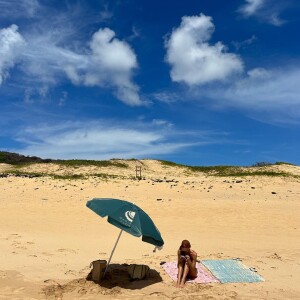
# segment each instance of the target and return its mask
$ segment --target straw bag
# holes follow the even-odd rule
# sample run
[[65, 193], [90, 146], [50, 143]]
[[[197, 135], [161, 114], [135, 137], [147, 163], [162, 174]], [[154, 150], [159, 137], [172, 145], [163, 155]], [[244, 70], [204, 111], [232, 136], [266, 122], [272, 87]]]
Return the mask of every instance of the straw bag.
[[150, 269], [149, 266], [145, 265], [141, 265], [133, 264], [128, 266], [128, 271], [130, 279], [131, 280], [138, 280], [145, 279], [149, 274]]
[[97, 260], [92, 262], [91, 261], [90, 267], [92, 267], [92, 269], [89, 275], [90, 280], [94, 281], [95, 282], [99, 282], [102, 280], [106, 266], [107, 266], [107, 261], [105, 260]]

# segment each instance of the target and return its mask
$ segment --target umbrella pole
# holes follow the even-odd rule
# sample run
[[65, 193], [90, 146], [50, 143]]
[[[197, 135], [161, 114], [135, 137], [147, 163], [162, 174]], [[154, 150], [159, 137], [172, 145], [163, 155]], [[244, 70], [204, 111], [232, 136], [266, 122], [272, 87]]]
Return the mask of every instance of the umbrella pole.
[[112, 257], [114, 253], [116, 247], [118, 243], [120, 238], [123, 231], [124, 230], [121, 230], [118, 236], [117, 240], [111, 253], [110, 257], [108, 261], [107, 266], [104, 272], [103, 277], [104, 278], [107, 271]]

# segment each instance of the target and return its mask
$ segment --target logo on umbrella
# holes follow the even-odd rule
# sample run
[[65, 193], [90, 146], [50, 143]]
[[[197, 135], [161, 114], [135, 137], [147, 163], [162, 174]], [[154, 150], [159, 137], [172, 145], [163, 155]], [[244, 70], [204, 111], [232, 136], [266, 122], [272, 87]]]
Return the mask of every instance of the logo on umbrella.
[[130, 222], [132, 222], [136, 213], [133, 211], [126, 211], [125, 214], [126, 219]]

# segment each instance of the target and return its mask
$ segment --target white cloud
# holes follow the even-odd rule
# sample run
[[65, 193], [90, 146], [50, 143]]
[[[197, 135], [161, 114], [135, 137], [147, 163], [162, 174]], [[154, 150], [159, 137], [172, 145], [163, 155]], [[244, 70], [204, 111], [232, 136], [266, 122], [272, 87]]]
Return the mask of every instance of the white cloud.
[[[152, 124], [122, 124], [116, 125], [109, 121], [103, 122], [87, 121], [85, 122], [69, 122], [59, 123], [52, 125], [39, 124], [39, 126], [29, 127], [23, 128], [17, 136], [17, 140], [25, 145], [23, 149], [12, 149], [15, 151], [29, 155], [34, 155], [45, 158], [58, 158], [62, 159], [69, 158], [99, 159], [120, 158], [137, 158], [148, 157], [161, 154], [173, 153], [181, 149], [196, 144], [185, 142], [178, 142], [178, 135], [176, 142], [172, 142], [172, 136], [176, 133], [171, 131], [168, 123]], [[165, 127], [165, 131], [161, 129]]]
[[152, 122], [153, 125], [162, 127], [163, 128], [170, 128], [174, 126], [174, 124], [169, 122], [169, 121], [161, 119], [153, 119]]
[[115, 33], [108, 28], [101, 29], [94, 34], [91, 43], [91, 50], [92, 48], [94, 62], [101, 65], [101, 67], [109, 72], [113, 72], [117, 71], [123, 73], [127, 73], [133, 68], [137, 67], [136, 57], [129, 45], [115, 38]]
[[243, 14], [246, 18], [247, 17], [251, 16], [255, 14], [262, 8], [265, 3], [265, 0], [245, 0], [246, 3], [239, 8], [239, 12]]
[[9, 28], [0, 29], [0, 86], [8, 75], [9, 69], [13, 67], [19, 56], [25, 44], [25, 42], [21, 35], [18, 32], [18, 27], [15, 25], [11, 25]]
[[278, 2], [271, 0], [245, 0], [245, 3], [241, 6], [239, 7], [238, 11], [242, 16], [246, 18], [254, 16], [263, 21], [271, 24], [275, 26], [280, 26], [285, 23], [279, 16], [279, 14], [281, 11], [287, 4], [284, 5], [279, 2]]
[[100, 11], [100, 16], [101, 20], [106, 21], [112, 18], [113, 16], [113, 12], [109, 9], [108, 4], [109, 3], [104, 3], [103, 8], [104, 9]]
[[65, 91], [63, 91], [61, 96], [58, 102], [59, 107], [60, 106], [64, 106], [68, 98], [68, 93]]
[[128, 41], [132, 41], [140, 37], [141, 33], [140, 34], [140, 29], [139, 29], [134, 26], [132, 26], [132, 34], [128, 37], [127, 38]]
[[180, 97], [177, 93], [165, 91], [160, 91], [162, 92], [153, 93], [151, 96], [156, 100], [166, 103], [173, 103], [178, 101], [179, 99], [180, 101]]
[[213, 85], [200, 86], [196, 88], [180, 90], [176, 93], [176, 98], [169, 95], [163, 95], [161, 101], [166, 101], [172, 105], [174, 103], [168, 100], [170, 96], [172, 101], [199, 102], [213, 110], [221, 111], [229, 108], [234, 109], [254, 119], [272, 124], [300, 124], [300, 67], [299, 63], [292, 67], [284, 67], [275, 69], [255, 68], [229, 82], [222, 84], [218, 83]]
[[248, 39], [244, 40], [240, 42], [238, 41], [233, 41], [232, 43], [235, 47], [237, 50], [248, 47], [250, 45], [254, 43], [257, 39], [258, 38], [254, 35], [253, 35]]
[[45, 86], [41, 86], [33, 88], [26, 88], [24, 92], [24, 102], [28, 104], [32, 104], [34, 103], [36, 98], [40, 98], [40, 102], [46, 102], [47, 100], [47, 95], [49, 91], [48, 87], [44, 85]]
[[247, 103], [254, 106], [254, 108], [265, 107], [271, 107], [279, 109], [289, 105], [300, 105], [300, 89], [299, 85], [300, 79], [300, 73], [299, 69], [285, 70], [275, 70], [255, 69], [248, 72], [249, 77], [240, 81], [229, 91], [229, 95], [234, 97], [232, 98], [242, 103]]
[[38, 35], [26, 35], [27, 46], [24, 50], [20, 59], [22, 60], [21, 68], [23, 72], [25, 79], [31, 81], [49, 85], [54, 85], [62, 81], [67, 68], [73, 68], [74, 70], [88, 68], [88, 57], [84, 55], [75, 53], [71, 50], [62, 47], [57, 44], [56, 37], [50, 34]]
[[24, 17], [34, 17], [37, 11], [40, 7], [39, 1], [35, 0], [0, 0], [0, 16], [13, 18]]
[[256, 69], [252, 69], [247, 72], [248, 75], [250, 80], [265, 79], [270, 78], [271, 76], [271, 72], [263, 68], [254, 68]]
[[62, 46], [62, 44], [66, 45], [73, 32], [70, 32], [70, 28], [59, 30], [59, 34], [55, 31], [37, 31], [26, 33], [23, 38], [18, 31], [17, 26], [13, 25], [11, 27], [5, 28], [0, 31], [0, 53], [2, 54], [0, 58], [0, 80], [8, 75], [8, 69], [13, 67], [16, 60], [18, 59], [20, 63], [19, 67], [23, 72], [22, 82], [31, 86], [27, 88], [33, 90], [34, 85], [42, 86], [46, 88], [59, 84], [67, 79], [71, 80], [72, 83], [77, 85], [96, 86], [103, 88], [110, 88], [118, 99], [129, 105], [142, 105], [144, 104], [139, 95], [139, 87], [132, 80], [133, 71], [138, 67], [136, 56], [129, 44], [116, 38], [114, 32], [108, 28], [100, 29], [93, 35], [89, 45], [89, 49], [81, 48], [75, 50], [70, 47]]
[[92, 51], [91, 60], [91, 65], [84, 79], [84, 83], [87, 85], [113, 85], [117, 87], [116, 95], [121, 100], [130, 105], [140, 105], [142, 102], [138, 94], [138, 87], [131, 82], [132, 71], [138, 66], [136, 56], [134, 52], [128, 44], [115, 38], [115, 32], [105, 27], [94, 34], [90, 46]]
[[229, 87], [216, 88], [213, 90], [207, 91], [207, 95], [213, 100], [220, 101], [215, 99], [221, 99], [221, 105], [244, 109], [252, 115], [257, 113], [260, 119], [264, 118], [268, 119], [272, 118], [272, 122], [285, 123], [299, 121], [300, 113], [300, 72], [300, 68], [293, 67], [295, 68], [276, 69], [268, 70], [261, 68], [257, 68], [249, 71], [246, 77], [235, 82]]
[[198, 16], [184, 16], [179, 27], [173, 30], [165, 45], [167, 49], [166, 60], [171, 66], [171, 77], [174, 82], [183, 82], [191, 86], [196, 85], [201, 85], [215, 81], [223, 81], [235, 74], [242, 72], [243, 68], [242, 60], [235, 54], [226, 52], [226, 48], [221, 42], [211, 45], [208, 43], [214, 30], [214, 26], [211, 17], [201, 14]]
[[280, 26], [285, 23], [285, 21], [281, 19], [277, 13], [275, 12], [271, 14], [268, 18], [268, 22], [273, 25], [276, 26]]

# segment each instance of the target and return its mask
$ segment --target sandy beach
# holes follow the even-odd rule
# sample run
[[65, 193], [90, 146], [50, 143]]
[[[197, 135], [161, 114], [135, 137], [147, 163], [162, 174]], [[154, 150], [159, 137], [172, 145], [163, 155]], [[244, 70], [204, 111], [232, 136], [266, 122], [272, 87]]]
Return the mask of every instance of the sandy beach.
[[[0, 299], [201, 299], [300, 299], [300, 177], [300, 167], [287, 165], [269, 166], [269, 170], [275, 170], [291, 174], [291, 176], [211, 176], [202, 172], [188, 172], [185, 168], [166, 166], [157, 161], [142, 160], [142, 180], [135, 179], [136, 161], [124, 161], [128, 168], [87, 166], [77, 167], [65, 167], [54, 164], [31, 164], [19, 170], [24, 173], [45, 173], [61, 175], [78, 174], [86, 177], [77, 179], [55, 178], [50, 176], [28, 177], [20, 175], [1, 175], [0, 185]], [[154, 247], [126, 233], [122, 235], [112, 260], [114, 267], [120, 271], [113, 280], [99, 285], [86, 279], [92, 261], [99, 259], [107, 260], [120, 230], [109, 224], [86, 207], [86, 202], [94, 198], [117, 198], [134, 202], [149, 214], [159, 229], [165, 242], [163, 250], [153, 253]], [[183, 238], [190, 240], [192, 247], [198, 254], [198, 259], [240, 258], [246, 266], [255, 268], [266, 281], [261, 283], [199, 284], [187, 284], [183, 290], [175, 288], [174, 283], [161, 267], [160, 262], [176, 260], [176, 252]], [[124, 264], [147, 264], [151, 268], [150, 277], [146, 280], [130, 282], [121, 274]], [[6, 164], [0, 164], [0, 174], [6, 174], [14, 167]]]

